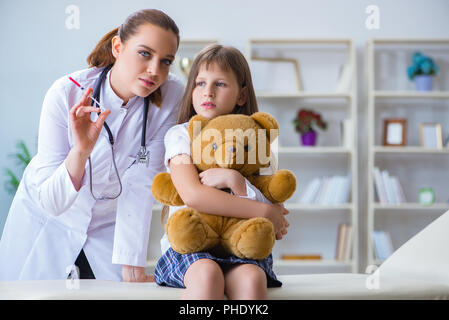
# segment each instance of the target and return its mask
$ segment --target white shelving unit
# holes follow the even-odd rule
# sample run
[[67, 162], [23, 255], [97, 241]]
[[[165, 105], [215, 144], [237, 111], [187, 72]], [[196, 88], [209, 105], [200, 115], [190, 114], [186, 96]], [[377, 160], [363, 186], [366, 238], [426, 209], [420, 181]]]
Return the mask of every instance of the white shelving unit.
[[[449, 39], [371, 39], [366, 45], [366, 60], [368, 123], [368, 162], [367, 251], [367, 265], [383, 263], [376, 259], [374, 253], [373, 230], [387, 230], [391, 235], [393, 246], [395, 250], [441, 214], [449, 209], [449, 194], [447, 184], [449, 176], [449, 148], [430, 149], [419, 146], [419, 122], [440, 122], [443, 127], [443, 139], [447, 136], [449, 124], [449, 81], [447, 66], [449, 59]], [[411, 57], [414, 51], [420, 51], [424, 54], [432, 56], [440, 68], [440, 74], [435, 80], [434, 91], [425, 92], [415, 91], [413, 83], [407, 80], [406, 69], [411, 62]], [[373, 170], [374, 166], [389, 171], [398, 176], [408, 202], [397, 205], [376, 202]], [[407, 118], [407, 147], [390, 147], [382, 146], [382, 119], [395, 117]], [[417, 203], [419, 187], [433, 187], [437, 199], [433, 205], [425, 206]]]
[[[357, 135], [352, 135], [349, 145], [344, 145], [340, 142], [327, 140], [333, 133], [319, 132], [317, 147], [302, 147], [299, 141], [299, 135], [294, 130], [292, 121], [298, 110], [302, 107], [320, 112], [324, 120], [335, 120], [334, 124], [346, 119], [351, 119], [352, 132], [356, 132], [357, 102], [355, 47], [350, 39], [249, 39], [246, 56], [250, 65], [260, 111], [265, 111], [275, 116], [280, 126], [280, 132], [278, 154], [279, 168], [287, 168], [294, 172], [298, 180], [298, 190], [285, 205], [290, 212], [287, 218], [290, 224], [287, 236], [282, 240], [277, 242], [273, 251], [275, 273], [279, 274], [341, 272], [358, 272], [358, 208]], [[313, 178], [337, 174], [351, 174], [350, 203], [334, 205], [306, 204], [299, 203], [299, 198], [307, 185]], [[337, 261], [335, 255], [337, 243], [338, 224], [349, 223], [353, 225], [352, 258], [348, 261]], [[322, 254], [322, 260], [281, 260], [282, 254]], [[299, 67], [301, 89], [292, 83], [295, 78], [284, 65], [295, 60]], [[346, 90], [336, 90], [339, 79], [339, 69], [346, 65]], [[260, 58], [268, 60], [265, 70], [257, 70], [255, 63], [260, 63]], [[273, 66], [277, 63], [284, 63], [280, 72]], [[294, 70], [293, 62], [290, 70]], [[270, 62], [274, 63], [271, 68]]]

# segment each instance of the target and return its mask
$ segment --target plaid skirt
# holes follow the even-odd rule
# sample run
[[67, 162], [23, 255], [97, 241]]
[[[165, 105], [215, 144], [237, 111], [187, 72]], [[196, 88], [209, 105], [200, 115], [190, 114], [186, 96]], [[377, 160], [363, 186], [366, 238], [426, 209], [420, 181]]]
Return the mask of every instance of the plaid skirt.
[[190, 265], [196, 261], [202, 259], [210, 259], [218, 263], [221, 267], [236, 264], [253, 264], [258, 266], [264, 270], [267, 278], [267, 287], [281, 287], [282, 283], [278, 280], [272, 269], [273, 264], [272, 255], [270, 254], [267, 258], [260, 260], [243, 259], [236, 256], [220, 257], [215, 256], [208, 252], [202, 252], [187, 254], [179, 254], [170, 247], [159, 260], [156, 266], [154, 277], [158, 285], [181, 288], [185, 288], [183, 280], [186, 272]]

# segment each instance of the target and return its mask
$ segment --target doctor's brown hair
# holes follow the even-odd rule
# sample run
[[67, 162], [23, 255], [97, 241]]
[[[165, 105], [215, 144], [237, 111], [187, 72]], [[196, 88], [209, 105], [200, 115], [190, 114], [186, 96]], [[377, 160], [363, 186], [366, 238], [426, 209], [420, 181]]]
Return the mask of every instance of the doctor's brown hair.
[[242, 106], [236, 105], [234, 109], [231, 113], [236, 114], [243, 114], [250, 115], [258, 111], [258, 107], [249, 66], [243, 54], [236, 48], [229, 46], [225, 46], [217, 44], [213, 44], [206, 47], [197, 55], [193, 62], [182, 101], [177, 121], [178, 124], [189, 121], [192, 116], [196, 115], [192, 102], [192, 97], [193, 91], [196, 85], [196, 80], [200, 67], [205, 63], [206, 70], [211, 63], [216, 63], [222, 70], [226, 71], [231, 70], [235, 75], [240, 88], [246, 88], [247, 92], [247, 102]]
[[[145, 10], [140, 10], [128, 16], [123, 24], [107, 33], [97, 44], [87, 58], [88, 67], [95, 67], [102, 68], [114, 63], [115, 59], [112, 53], [112, 40], [114, 36], [118, 35], [122, 43], [126, 43], [128, 39], [137, 33], [140, 26], [148, 23], [173, 32], [177, 39], [178, 47], [180, 41], [179, 30], [175, 22], [170, 17], [160, 10], [152, 9], [143, 9]], [[150, 100], [157, 105], [160, 106], [162, 101], [162, 96], [159, 88], [151, 94]]]

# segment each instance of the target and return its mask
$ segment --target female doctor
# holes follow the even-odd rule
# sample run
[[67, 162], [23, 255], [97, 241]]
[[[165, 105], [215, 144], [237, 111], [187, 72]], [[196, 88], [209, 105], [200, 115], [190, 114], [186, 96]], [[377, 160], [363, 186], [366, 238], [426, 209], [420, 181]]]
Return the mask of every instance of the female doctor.
[[[159, 10], [141, 10], [130, 15], [122, 25], [104, 36], [87, 59], [90, 68], [72, 73], [57, 80], [49, 89], [44, 99], [40, 121], [37, 154], [27, 167], [9, 212], [0, 244], [0, 280], [39, 279], [66, 279], [76, 264], [82, 278], [131, 281], [151, 281], [152, 277], [144, 272], [153, 202], [151, 186], [154, 175], [163, 170], [164, 145], [163, 140], [166, 131], [175, 124], [178, 106], [184, 90], [182, 83], [169, 73], [169, 68], [175, 56], [179, 42], [179, 31], [173, 20]], [[92, 94], [103, 108], [101, 114], [89, 96]], [[84, 93], [74, 82], [85, 88]]]

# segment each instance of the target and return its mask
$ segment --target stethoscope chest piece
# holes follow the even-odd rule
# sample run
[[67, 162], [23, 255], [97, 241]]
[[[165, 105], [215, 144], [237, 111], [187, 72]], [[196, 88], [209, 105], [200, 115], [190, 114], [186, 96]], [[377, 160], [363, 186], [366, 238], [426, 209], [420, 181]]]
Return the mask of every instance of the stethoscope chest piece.
[[136, 160], [137, 164], [145, 164], [148, 168], [149, 164], [149, 151], [145, 149], [147, 148], [145, 146], [141, 146], [139, 152], [137, 153]]

